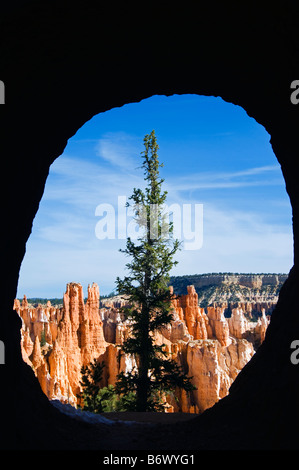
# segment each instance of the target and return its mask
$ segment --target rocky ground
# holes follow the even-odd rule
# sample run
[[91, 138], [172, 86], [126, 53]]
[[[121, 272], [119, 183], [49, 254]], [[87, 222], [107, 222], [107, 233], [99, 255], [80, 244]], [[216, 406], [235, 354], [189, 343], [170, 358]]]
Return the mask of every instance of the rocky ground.
[[192, 413], [185, 413], [181, 412], [175, 413], [171, 413], [139, 412], [124, 412], [120, 413], [114, 412], [109, 412], [102, 415], [102, 416], [112, 420], [116, 420], [136, 422], [153, 423], [163, 423], [168, 424], [175, 423], [192, 419], [196, 418], [200, 414]]

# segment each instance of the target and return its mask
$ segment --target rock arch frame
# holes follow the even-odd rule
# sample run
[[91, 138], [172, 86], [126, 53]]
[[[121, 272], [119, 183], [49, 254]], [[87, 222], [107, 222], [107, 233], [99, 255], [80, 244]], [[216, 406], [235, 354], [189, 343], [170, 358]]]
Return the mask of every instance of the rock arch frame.
[[[240, 3], [215, 1], [211, 7], [188, 2], [181, 6], [150, 3], [145, 12], [143, 3], [133, 8], [123, 3], [116, 8], [96, 1], [48, 1], [20, 0], [4, 7], [0, 23], [0, 78], [5, 85], [5, 104], [0, 107], [2, 172], [1, 291], [0, 339], [5, 346], [5, 364], [0, 364], [1, 396], [1, 449], [142, 448], [146, 443], [153, 449], [178, 449], [182, 441], [191, 449], [298, 448], [298, 368], [290, 360], [292, 341], [299, 339], [299, 314], [297, 306], [299, 239], [299, 194], [297, 187], [299, 172], [298, 142], [299, 108], [290, 101], [292, 81], [299, 78], [298, 50], [299, 46], [298, 7], [293, 1], [251, 2], [245, 6]], [[183, 426], [155, 430], [155, 436], [145, 427], [143, 435], [133, 439], [134, 430], [111, 429], [109, 435], [105, 426], [80, 425], [53, 409], [40, 390], [31, 371], [23, 364], [20, 353], [20, 322], [12, 308], [18, 281], [18, 274], [51, 163], [63, 152], [69, 138], [95, 114], [158, 94], [169, 95], [191, 93], [223, 97], [226, 101], [242, 106], [246, 112], [264, 127], [270, 135], [272, 148], [281, 166], [293, 211], [294, 265], [283, 287], [263, 345], [235, 381], [228, 396], [197, 419]]]

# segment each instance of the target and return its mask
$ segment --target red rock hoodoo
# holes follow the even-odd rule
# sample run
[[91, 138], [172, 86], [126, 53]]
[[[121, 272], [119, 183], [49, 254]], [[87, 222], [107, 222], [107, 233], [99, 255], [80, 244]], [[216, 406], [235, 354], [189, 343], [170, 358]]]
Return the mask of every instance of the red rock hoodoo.
[[[95, 360], [106, 362], [103, 377], [103, 385], [114, 384], [118, 373], [122, 371], [129, 372], [134, 365], [134, 358], [122, 355], [120, 360], [117, 355], [128, 331], [128, 324], [122, 316], [119, 309], [126, 301], [125, 299], [109, 299], [100, 303], [99, 286], [95, 283], [88, 286], [88, 296], [85, 304], [82, 285], [78, 283], [68, 283], [61, 307], [53, 307], [49, 301], [46, 305], [30, 306], [25, 296], [21, 303], [16, 298], [14, 308], [22, 319], [21, 346], [24, 361], [32, 367], [43, 391], [50, 400], [56, 399], [77, 406], [78, 402], [77, 395], [80, 391], [81, 367]], [[160, 332], [156, 334], [155, 340], [160, 343], [164, 343], [175, 359], [191, 377], [197, 389], [189, 395], [178, 392], [176, 399], [168, 396], [169, 412], [178, 411], [199, 413], [212, 406], [227, 394], [232, 383], [240, 371], [254, 354], [257, 347], [263, 342], [269, 321], [263, 309], [256, 323], [245, 317], [242, 307], [233, 309], [229, 318], [225, 317], [225, 305], [214, 305], [202, 309], [198, 304], [198, 296], [193, 285], [187, 287], [187, 294], [173, 297], [173, 321]]]

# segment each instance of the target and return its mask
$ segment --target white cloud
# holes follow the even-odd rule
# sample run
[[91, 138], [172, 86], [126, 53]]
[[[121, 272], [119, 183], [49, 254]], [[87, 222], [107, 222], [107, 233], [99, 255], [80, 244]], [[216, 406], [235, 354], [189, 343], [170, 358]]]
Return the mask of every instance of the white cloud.
[[[282, 185], [284, 184], [281, 171], [279, 164], [259, 167], [249, 168], [241, 171], [229, 172], [209, 172], [193, 173], [186, 175], [177, 176], [168, 178], [167, 185], [169, 189], [174, 189], [177, 191], [185, 191], [199, 189], [229, 189], [234, 188], [255, 186]], [[248, 180], [248, 177], [254, 176], [265, 176], [261, 179]], [[269, 173], [271, 177], [274, 172], [274, 178], [269, 179]]]
[[[191, 251], [181, 250], [175, 257], [179, 262], [178, 266], [174, 268], [172, 275], [179, 275], [206, 272], [228, 271], [239, 272], [288, 272], [292, 265], [292, 233], [289, 227], [269, 224], [263, 221], [258, 214], [238, 211], [227, 212], [209, 204], [204, 206], [203, 244], [201, 249]], [[19, 295], [50, 296], [58, 296], [57, 287], [64, 289], [67, 282], [80, 282], [84, 286], [94, 281], [98, 283], [103, 294], [110, 292], [115, 286], [116, 277], [124, 275], [127, 257], [118, 250], [125, 247], [125, 240], [98, 240], [95, 235], [93, 225], [88, 236], [81, 233], [82, 239], [78, 234], [72, 240], [68, 240], [68, 233], [66, 228], [52, 227], [53, 232], [48, 232], [48, 240], [42, 240], [38, 243], [33, 242], [31, 246], [29, 240], [29, 252], [22, 265]]]
[[116, 195], [122, 193], [129, 188], [132, 190], [132, 184], [136, 184], [140, 182], [141, 176], [134, 174], [130, 175], [130, 180], [124, 177], [123, 171], [117, 171], [113, 168], [106, 168], [99, 162], [94, 164], [88, 160], [74, 158], [70, 156], [64, 155], [52, 165], [51, 170], [52, 175], [49, 176], [47, 183], [43, 201], [49, 200], [66, 202], [70, 204], [80, 206], [93, 204], [96, 198], [99, 204], [100, 201], [107, 202]]
[[230, 213], [224, 212], [208, 204], [204, 209], [203, 247], [197, 251], [181, 251], [177, 257], [179, 263], [173, 273], [177, 275], [190, 273], [213, 272], [288, 272], [293, 262], [293, 240], [291, 228], [287, 226], [274, 225], [263, 222], [258, 214], [234, 211]]

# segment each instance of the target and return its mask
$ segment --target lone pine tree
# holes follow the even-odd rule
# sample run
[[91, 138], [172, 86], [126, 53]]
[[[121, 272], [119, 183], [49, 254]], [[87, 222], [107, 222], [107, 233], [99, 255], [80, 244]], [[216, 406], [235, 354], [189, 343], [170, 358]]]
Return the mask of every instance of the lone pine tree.
[[184, 373], [173, 359], [169, 358], [164, 346], [155, 344], [154, 333], [171, 322], [172, 316], [171, 299], [172, 295], [168, 286], [170, 269], [178, 262], [172, 260], [179, 247], [179, 241], [173, 238], [173, 225], [169, 220], [169, 215], [165, 210], [165, 204], [167, 193], [161, 189], [164, 180], [159, 177], [159, 169], [162, 165], [158, 158], [158, 146], [154, 130], [143, 138], [145, 150], [141, 153], [143, 159], [144, 178], [147, 183], [145, 191], [134, 188], [132, 196], [128, 199], [133, 202], [126, 205], [133, 208], [135, 219], [139, 227], [139, 236], [135, 244], [129, 236], [126, 243], [126, 248], [122, 251], [132, 259], [126, 266], [130, 274], [122, 279], [118, 277], [116, 282], [118, 293], [127, 296], [129, 306], [122, 309], [126, 318], [130, 320], [130, 333], [122, 346], [122, 351], [135, 357], [137, 365], [130, 374], [119, 373], [116, 389], [121, 395], [134, 391], [136, 397], [135, 410], [140, 411], [161, 411], [165, 408], [161, 399], [165, 393], [172, 391], [177, 387], [189, 391], [195, 388], [191, 383], [191, 379]]

